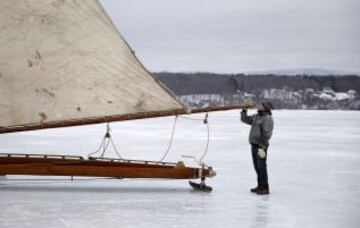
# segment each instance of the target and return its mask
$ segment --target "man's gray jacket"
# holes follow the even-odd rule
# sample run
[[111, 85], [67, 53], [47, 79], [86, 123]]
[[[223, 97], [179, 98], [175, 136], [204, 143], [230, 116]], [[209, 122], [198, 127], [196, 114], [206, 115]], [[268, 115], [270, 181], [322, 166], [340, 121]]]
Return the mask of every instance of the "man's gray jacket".
[[251, 129], [249, 137], [249, 141], [251, 144], [255, 144], [260, 146], [264, 148], [268, 147], [269, 143], [269, 139], [271, 138], [274, 124], [272, 116], [270, 114], [266, 114], [262, 115], [257, 114], [250, 116], [248, 116], [246, 111], [244, 109], [241, 113], [241, 121], [252, 126]]

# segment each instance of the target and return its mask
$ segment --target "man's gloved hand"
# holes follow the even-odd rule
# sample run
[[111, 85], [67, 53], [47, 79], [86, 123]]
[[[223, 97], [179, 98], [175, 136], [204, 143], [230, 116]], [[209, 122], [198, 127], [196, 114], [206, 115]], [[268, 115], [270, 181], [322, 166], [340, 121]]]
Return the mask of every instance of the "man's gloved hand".
[[249, 99], [245, 99], [241, 104], [241, 108], [244, 110], [255, 107], [256, 105], [256, 104], [252, 99], [248, 98]]
[[263, 148], [259, 148], [258, 151], [257, 156], [258, 154], [259, 158], [264, 159], [266, 157], [266, 153], [264, 149]]

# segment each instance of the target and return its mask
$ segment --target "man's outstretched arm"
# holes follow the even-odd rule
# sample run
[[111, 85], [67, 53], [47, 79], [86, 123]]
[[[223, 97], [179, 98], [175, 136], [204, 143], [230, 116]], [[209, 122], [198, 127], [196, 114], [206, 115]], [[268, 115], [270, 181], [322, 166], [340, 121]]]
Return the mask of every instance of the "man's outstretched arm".
[[254, 116], [248, 116], [247, 114], [247, 110], [245, 109], [244, 108], [241, 112], [241, 121], [247, 124], [251, 125], [253, 121]]

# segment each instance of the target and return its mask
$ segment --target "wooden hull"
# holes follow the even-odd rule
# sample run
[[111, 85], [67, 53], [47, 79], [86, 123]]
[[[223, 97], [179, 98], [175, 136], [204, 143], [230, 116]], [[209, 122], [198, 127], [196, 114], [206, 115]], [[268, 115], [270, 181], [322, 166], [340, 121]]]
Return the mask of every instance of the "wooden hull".
[[77, 156], [22, 154], [0, 154], [0, 175], [41, 175], [64, 176], [81, 176], [127, 178], [160, 178], [183, 179], [194, 179], [204, 177], [210, 177], [215, 175], [215, 172], [209, 167], [198, 168], [190, 167], [186, 167], [181, 163], [156, 162], [152, 161], [129, 160], [119, 159], [97, 158], [91, 158], [87, 159]]

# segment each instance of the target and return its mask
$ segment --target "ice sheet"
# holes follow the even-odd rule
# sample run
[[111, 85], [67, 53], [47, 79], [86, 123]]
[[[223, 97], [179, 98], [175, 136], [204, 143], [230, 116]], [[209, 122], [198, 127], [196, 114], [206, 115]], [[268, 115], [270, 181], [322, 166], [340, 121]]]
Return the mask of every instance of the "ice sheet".
[[[76, 179], [72, 183], [69, 178], [58, 180], [19, 180], [27, 177], [22, 176], [10, 177], [0, 180], [0, 227], [136, 227], [310, 227], [360, 227], [360, 207], [360, 112], [342, 111], [274, 111], [275, 129], [269, 150], [268, 168], [271, 192], [270, 196], [257, 196], [249, 192], [249, 188], [255, 186], [255, 176], [252, 166], [249, 146], [247, 140], [249, 127], [239, 122], [239, 111], [210, 113], [211, 142], [206, 162], [214, 167], [218, 174], [215, 178], [207, 181], [215, 190], [210, 194], [192, 191], [185, 180], [148, 180]], [[39, 153], [86, 155], [97, 148], [105, 129], [104, 125], [89, 126], [47, 130], [5, 135], [0, 135], [0, 152]], [[170, 117], [111, 124], [113, 137], [122, 155], [127, 158], [160, 159], [167, 147], [174, 118]], [[204, 150], [206, 139], [206, 128], [200, 121], [179, 119], [173, 146], [168, 159], [172, 161], [181, 159], [181, 155], [185, 154], [200, 157]], [[204, 115], [195, 115], [197, 119]], [[110, 152], [108, 156], [116, 156]]]

